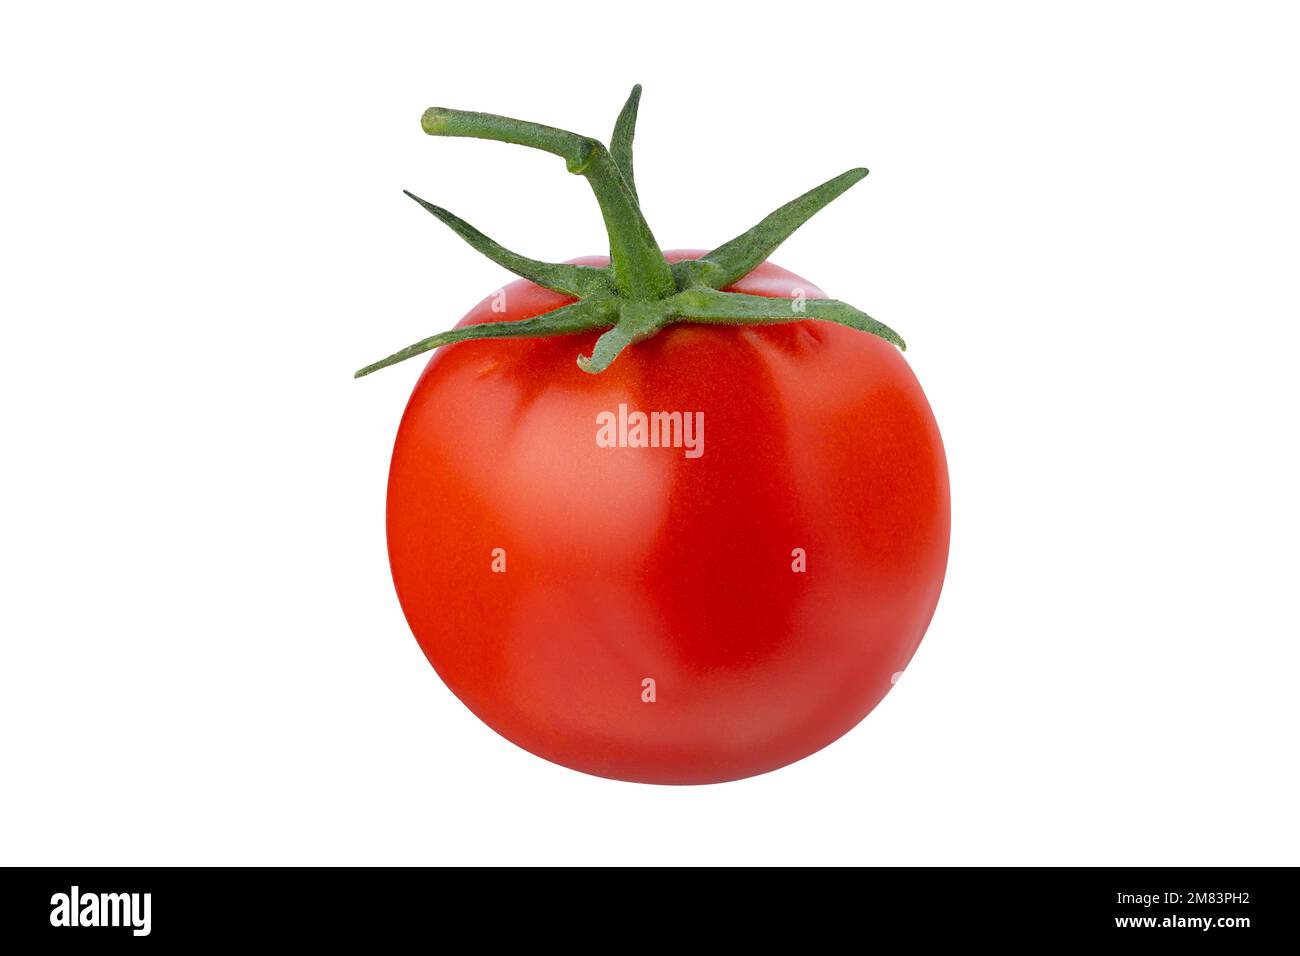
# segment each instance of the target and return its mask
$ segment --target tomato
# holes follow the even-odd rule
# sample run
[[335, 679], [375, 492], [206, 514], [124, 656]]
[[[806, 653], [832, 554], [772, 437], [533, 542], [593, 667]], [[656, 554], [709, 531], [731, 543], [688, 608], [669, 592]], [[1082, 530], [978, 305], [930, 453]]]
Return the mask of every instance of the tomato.
[[358, 378], [441, 346], [415, 387], [399, 429], [390, 472], [387, 518], [390, 560], [398, 596], [419, 645], [452, 691], [489, 726], [530, 752], [577, 770], [617, 779], [667, 784], [713, 783], [763, 773], [811, 754], [852, 728], [882, 699], [914, 653], [934, 613], [947, 563], [950, 496], [941, 438], [925, 397], [900, 352], [905, 341], [887, 325], [765, 260], [790, 235], [869, 172], [857, 166], [823, 182], [711, 251], [662, 253], [638, 203], [631, 148], [642, 88], [635, 86], [620, 112], [608, 147], [587, 135], [499, 115], [430, 106], [420, 123], [427, 135], [500, 141], [551, 153], [588, 181], [605, 223], [611, 258], [551, 264], [514, 253], [442, 207], [407, 195], [479, 252], [522, 278], [473, 309], [455, 330], [434, 334], [356, 372]]
[[[518, 746], [564, 766], [599, 776], [660, 784], [705, 784], [764, 773], [810, 755], [850, 730], [879, 703], [913, 656], [935, 610], [945, 572], [949, 539], [949, 484], [939, 431], [923, 391], [898, 349], [876, 336], [820, 320], [761, 326], [674, 325], [633, 346], [598, 376], [580, 371], [573, 356], [591, 352], [597, 334], [458, 343], [437, 350], [417, 382], [396, 437], [387, 496], [388, 547], [397, 596], [419, 645], [447, 686], [485, 723]], [[702, 443], [664, 447], [636, 447], [635, 424], [626, 442], [599, 442], [601, 422], [631, 420], [637, 411], [702, 414]], [[521, 279], [473, 308], [460, 325], [529, 318], [573, 300]], [[773, 297], [824, 296], [809, 281], [765, 262], [729, 290]], [[670, 262], [701, 254], [673, 251]]]

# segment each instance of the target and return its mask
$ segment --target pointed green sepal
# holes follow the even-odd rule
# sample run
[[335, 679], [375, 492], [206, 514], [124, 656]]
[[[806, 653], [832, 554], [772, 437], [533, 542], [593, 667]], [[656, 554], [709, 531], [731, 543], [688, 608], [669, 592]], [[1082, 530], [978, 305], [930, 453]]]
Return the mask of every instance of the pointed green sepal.
[[605, 370], [624, 349], [633, 342], [633, 338], [627, 327], [616, 325], [601, 335], [594, 346], [591, 356], [578, 355], [577, 364], [582, 371], [592, 374], [596, 374]]
[[638, 199], [634, 180], [633, 163], [633, 143], [642, 89], [641, 84], [635, 84], [617, 119], [610, 143], [610, 153], [634, 199]]
[[634, 301], [620, 302], [618, 322], [598, 339], [590, 357], [579, 356], [577, 363], [583, 371], [594, 374], [604, 371], [627, 346], [651, 337], [658, 333], [669, 320], [670, 312], [668, 301], [661, 300], [652, 302]]
[[504, 268], [543, 287], [579, 298], [608, 295], [613, 291], [608, 269], [570, 264], [544, 262], [519, 255], [502, 246], [468, 223], [446, 210], [427, 202], [409, 191], [403, 192], [450, 228], [474, 249]]
[[698, 287], [722, 289], [739, 280], [768, 258], [774, 250], [814, 215], [856, 183], [868, 175], [867, 168], [855, 168], [833, 178], [777, 209], [752, 228], [698, 259], [679, 262], [672, 267], [679, 289]]
[[829, 299], [787, 299], [693, 288], [673, 296], [665, 303], [677, 319], [692, 322], [743, 325], [788, 323], [811, 319], [833, 322], [875, 335], [905, 351], [906, 345], [903, 339], [889, 327], [842, 301]]
[[605, 298], [582, 300], [536, 317], [521, 320], [483, 323], [450, 330], [424, 339], [356, 372], [353, 377], [358, 378], [441, 346], [463, 341], [494, 338], [516, 338], [574, 334], [609, 326], [617, 319], [619, 304], [617, 300]]

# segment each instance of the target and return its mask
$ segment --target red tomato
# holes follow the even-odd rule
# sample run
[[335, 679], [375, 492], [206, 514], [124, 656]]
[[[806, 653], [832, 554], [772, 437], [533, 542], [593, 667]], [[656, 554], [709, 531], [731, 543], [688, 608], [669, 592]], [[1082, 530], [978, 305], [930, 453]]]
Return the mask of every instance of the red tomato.
[[[590, 376], [576, 367], [575, 356], [589, 353], [597, 335], [466, 342], [438, 349], [418, 381], [396, 437], [388, 493], [387, 529], [392, 570], [401, 605], [423, 651], [451, 690], [484, 722], [515, 744], [561, 765], [608, 778], [665, 784], [707, 784], [764, 773], [816, 752], [855, 726], [883, 698], [918, 646], [935, 610], [945, 571], [949, 538], [949, 485], [940, 435], [923, 391], [898, 349], [875, 336], [823, 321], [754, 327], [675, 325], [626, 350], [606, 372]], [[690, 458], [683, 447], [600, 447], [598, 415], [634, 412], [703, 412], [703, 454]], [[522, 279], [506, 286], [504, 314], [487, 298], [461, 324], [536, 316], [570, 300]], [[777, 297], [823, 296], [811, 283], [768, 262], [731, 289]]]

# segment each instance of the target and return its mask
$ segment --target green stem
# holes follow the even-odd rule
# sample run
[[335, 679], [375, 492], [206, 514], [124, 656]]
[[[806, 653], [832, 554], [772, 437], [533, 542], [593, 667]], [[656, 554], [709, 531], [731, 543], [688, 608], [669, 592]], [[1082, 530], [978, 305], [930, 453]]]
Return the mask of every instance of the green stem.
[[422, 116], [422, 127], [429, 135], [479, 138], [511, 143], [545, 151], [564, 158], [568, 171], [586, 177], [600, 205], [610, 243], [611, 267], [616, 290], [626, 298], [663, 298], [677, 288], [672, 273], [658, 246], [633, 194], [606, 148], [594, 139], [551, 127], [492, 114], [461, 111], [432, 107]]
[[579, 367], [593, 373], [606, 369], [629, 345], [650, 337], [672, 322], [739, 325], [760, 325], [815, 320], [832, 322], [873, 334], [903, 349], [906, 344], [893, 330], [845, 302], [829, 299], [775, 298], [722, 291], [753, 271], [791, 234], [868, 173], [864, 168], [851, 169], [775, 210], [749, 230], [696, 260], [667, 263], [640, 209], [633, 172], [633, 144], [642, 90], [634, 86], [616, 121], [609, 149], [595, 139], [557, 128], [487, 113], [430, 108], [422, 116], [422, 127], [429, 135], [478, 138], [521, 145], [560, 156], [570, 172], [585, 177], [598, 201], [609, 237], [610, 265], [606, 268], [545, 262], [516, 254], [444, 209], [406, 193], [479, 252], [520, 277], [579, 300], [534, 318], [477, 324], [431, 336], [355, 373], [359, 377], [446, 344], [476, 339], [561, 335], [605, 328], [589, 356], [578, 357]]
[[431, 107], [422, 114], [421, 126], [428, 135], [479, 138], [515, 144], [549, 152], [564, 159], [570, 172], [580, 174], [596, 141], [571, 132], [544, 125], [486, 113], [454, 110], [438, 107]]
[[609, 235], [611, 265], [615, 287], [627, 299], [660, 299], [675, 292], [676, 285], [672, 272], [637, 204], [608, 151], [598, 143], [597, 148], [586, 175], [601, 207]]

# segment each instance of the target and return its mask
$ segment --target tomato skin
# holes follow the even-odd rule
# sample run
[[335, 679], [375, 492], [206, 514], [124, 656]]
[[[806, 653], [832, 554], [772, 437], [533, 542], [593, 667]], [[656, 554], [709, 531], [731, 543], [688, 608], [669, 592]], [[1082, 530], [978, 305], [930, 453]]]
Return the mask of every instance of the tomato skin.
[[[421, 648], [451, 690], [490, 727], [532, 753], [579, 771], [625, 780], [665, 784], [709, 784], [767, 772], [816, 752], [852, 728], [882, 699], [915, 652], [937, 605], [949, 549], [949, 485], [940, 434], [922, 389], [899, 351], [875, 336], [820, 321], [761, 327], [672, 326], [625, 351], [608, 370], [592, 376], [577, 368], [576, 356], [589, 353], [597, 335], [464, 342], [436, 351], [415, 387], [398, 432], [390, 472], [387, 520], [390, 560], [398, 598]], [[631, 410], [704, 412], [704, 454], [692, 460], [679, 448], [598, 448], [597, 413], [616, 412], [621, 402]], [[521, 279], [506, 287], [504, 314], [486, 298], [460, 324], [526, 318], [569, 301]], [[761, 295], [824, 297], [814, 285], [767, 262], [731, 288]], [[506, 573], [492, 571], [494, 549], [505, 549]], [[791, 570], [796, 547], [806, 552], [806, 573]], [[642, 700], [645, 678], [655, 680], [655, 701]]]

